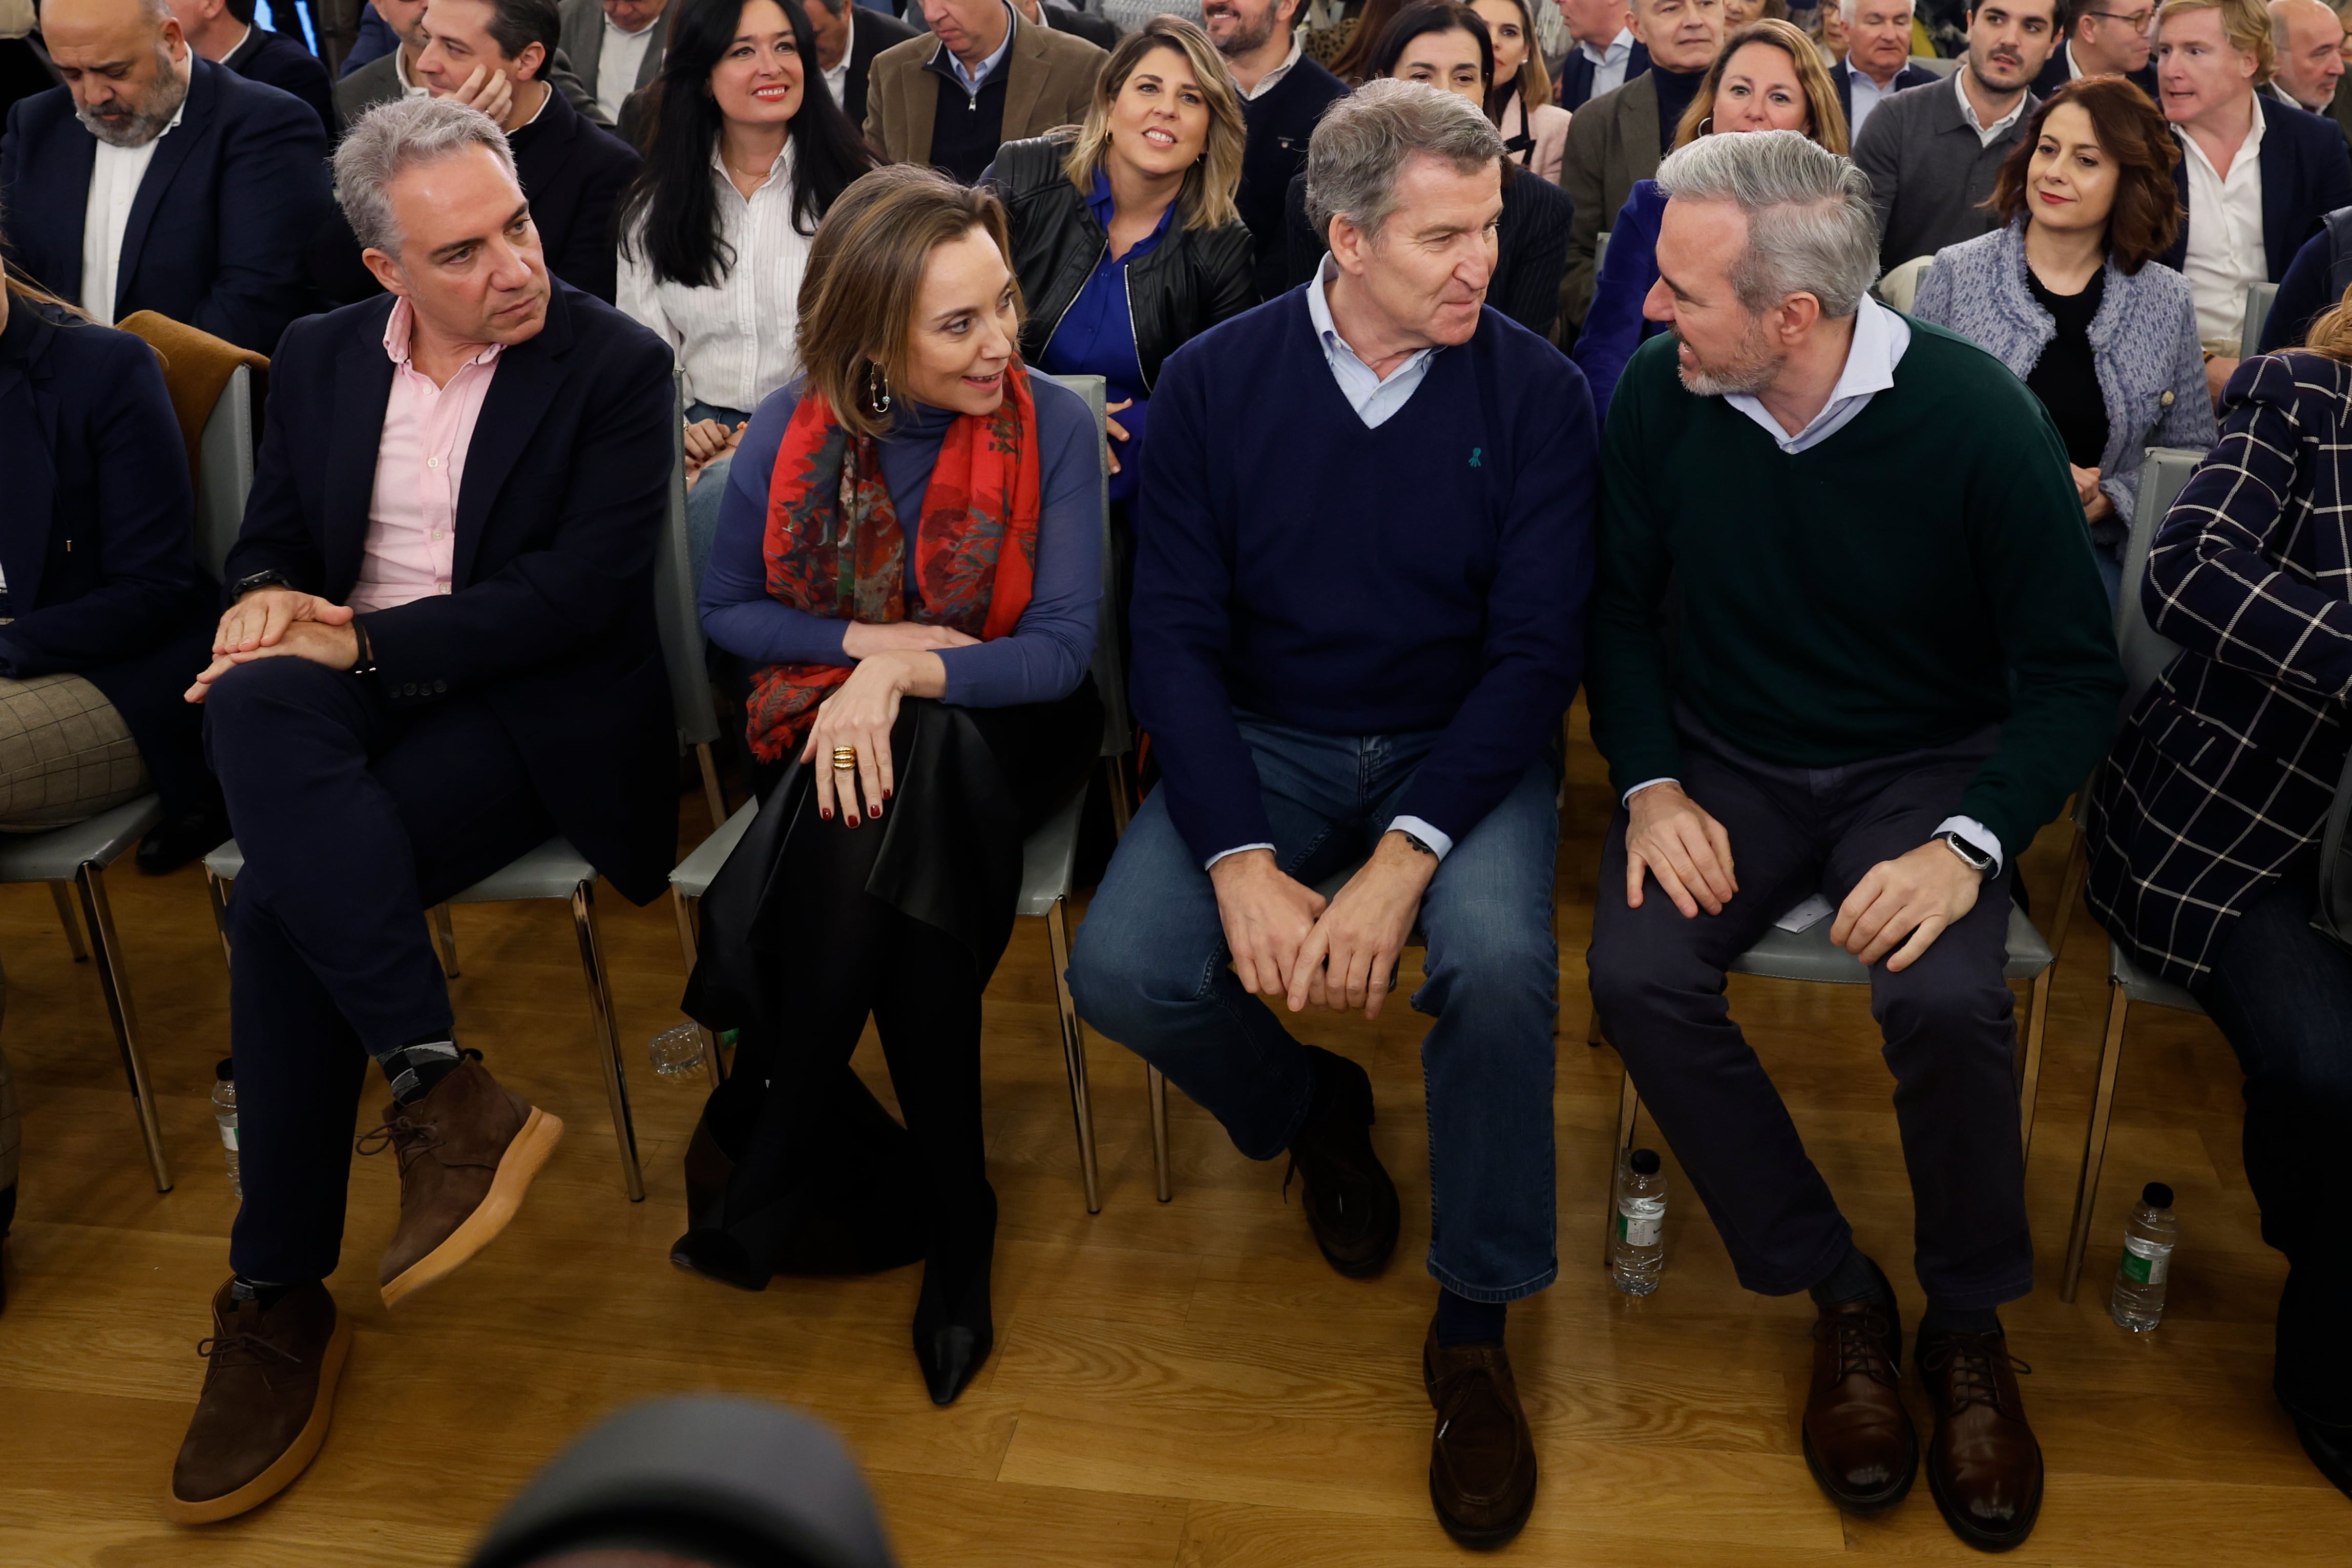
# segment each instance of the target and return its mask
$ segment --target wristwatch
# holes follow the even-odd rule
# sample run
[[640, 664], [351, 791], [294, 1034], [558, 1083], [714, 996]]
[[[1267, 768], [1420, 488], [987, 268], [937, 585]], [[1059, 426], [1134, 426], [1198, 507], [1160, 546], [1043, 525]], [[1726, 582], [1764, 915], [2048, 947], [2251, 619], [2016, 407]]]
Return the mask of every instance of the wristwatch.
[[371, 641], [366, 631], [363, 618], [355, 617], [350, 623], [356, 643], [355, 662], [349, 671], [356, 676], [372, 676], [376, 674], [377, 669]]
[[1948, 831], [1937, 835], [1937, 839], [1965, 863], [1982, 876], [1990, 874], [1996, 865], [1994, 858], [1955, 831]]
[[239, 580], [232, 585], [230, 591], [233, 597], [236, 598], [266, 587], [275, 586], [291, 588], [292, 584], [283, 572], [274, 570], [264, 570]]
[[1435, 849], [1412, 831], [1402, 828], [1397, 828], [1391, 830], [1399, 833], [1412, 849], [1433, 858], [1437, 858]]

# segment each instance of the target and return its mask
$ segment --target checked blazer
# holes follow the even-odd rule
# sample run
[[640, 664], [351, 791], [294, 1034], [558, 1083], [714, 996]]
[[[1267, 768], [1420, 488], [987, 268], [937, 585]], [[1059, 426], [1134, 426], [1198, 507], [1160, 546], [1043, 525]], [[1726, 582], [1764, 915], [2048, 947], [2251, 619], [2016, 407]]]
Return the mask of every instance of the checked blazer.
[[2246, 361], [2227, 385], [2221, 440], [2185, 487], [2153, 540], [2141, 601], [2154, 629], [2184, 649], [2147, 691], [2123, 727], [2090, 802], [2088, 902], [2100, 922], [2175, 983], [2198, 987], [2233, 921], [2297, 858], [2315, 852], [2352, 735], [2345, 706], [2352, 692], [2352, 363], [2294, 350]]

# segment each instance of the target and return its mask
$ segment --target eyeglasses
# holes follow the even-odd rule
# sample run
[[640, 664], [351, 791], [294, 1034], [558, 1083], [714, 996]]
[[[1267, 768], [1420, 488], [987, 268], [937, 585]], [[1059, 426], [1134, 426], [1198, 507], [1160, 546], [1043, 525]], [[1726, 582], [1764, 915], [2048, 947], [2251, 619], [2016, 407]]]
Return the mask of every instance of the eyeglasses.
[[2127, 14], [2101, 11], [2090, 11], [2088, 15], [2118, 22], [2136, 34], [2144, 35], [2148, 32], [2155, 15], [2153, 10]]

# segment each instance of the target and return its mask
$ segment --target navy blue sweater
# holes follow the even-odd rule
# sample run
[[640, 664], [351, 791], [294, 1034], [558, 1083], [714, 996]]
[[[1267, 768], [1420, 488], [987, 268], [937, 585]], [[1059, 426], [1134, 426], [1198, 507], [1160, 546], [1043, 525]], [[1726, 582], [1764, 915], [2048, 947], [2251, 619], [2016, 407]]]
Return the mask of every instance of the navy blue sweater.
[[1411, 401], [1377, 430], [1367, 429], [1340, 390], [1311, 328], [1303, 287], [1211, 329], [1169, 357], [1158, 389], [1137, 514], [1133, 700], [1160, 758], [1173, 821], [1200, 858], [1273, 837], [1236, 710], [1325, 734], [1353, 736], [1444, 731], [1397, 809], [1460, 841], [1553, 744], [1580, 674], [1597, 485], [1595, 422], [1583, 376], [1548, 343], [1488, 308], [1469, 343], [1438, 350]]

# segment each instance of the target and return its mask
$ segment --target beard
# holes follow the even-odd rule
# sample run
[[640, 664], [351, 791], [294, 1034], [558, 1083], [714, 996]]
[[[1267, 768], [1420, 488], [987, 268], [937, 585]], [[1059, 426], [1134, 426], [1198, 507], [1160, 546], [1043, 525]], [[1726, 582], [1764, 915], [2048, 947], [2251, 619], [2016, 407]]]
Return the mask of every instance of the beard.
[[[1773, 354], [1766, 347], [1761, 321], [1752, 321], [1730, 360], [1713, 365], [1701, 361], [1696, 369], [1676, 368], [1685, 389], [1698, 396], [1756, 395], [1774, 382], [1785, 362], [1785, 356]], [[1678, 333], [1675, 334], [1683, 347], [1690, 348], [1688, 341]], [[1692, 349], [1693, 359], [1698, 359], [1697, 350]]]
[[157, 73], [142, 101], [110, 115], [100, 115], [78, 103], [75, 115], [83, 127], [100, 141], [117, 148], [136, 149], [146, 145], [163, 133], [179, 111], [188, 91], [188, 83], [180, 77], [166, 50], [157, 49]]
[[1275, 6], [1270, 6], [1254, 31], [1249, 26], [1245, 19], [1236, 13], [1235, 19], [1239, 29], [1231, 37], [1216, 46], [1220, 53], [1228, 57], [1246, 54], [1265, 45], [1272, 36], [1275, 25]]

